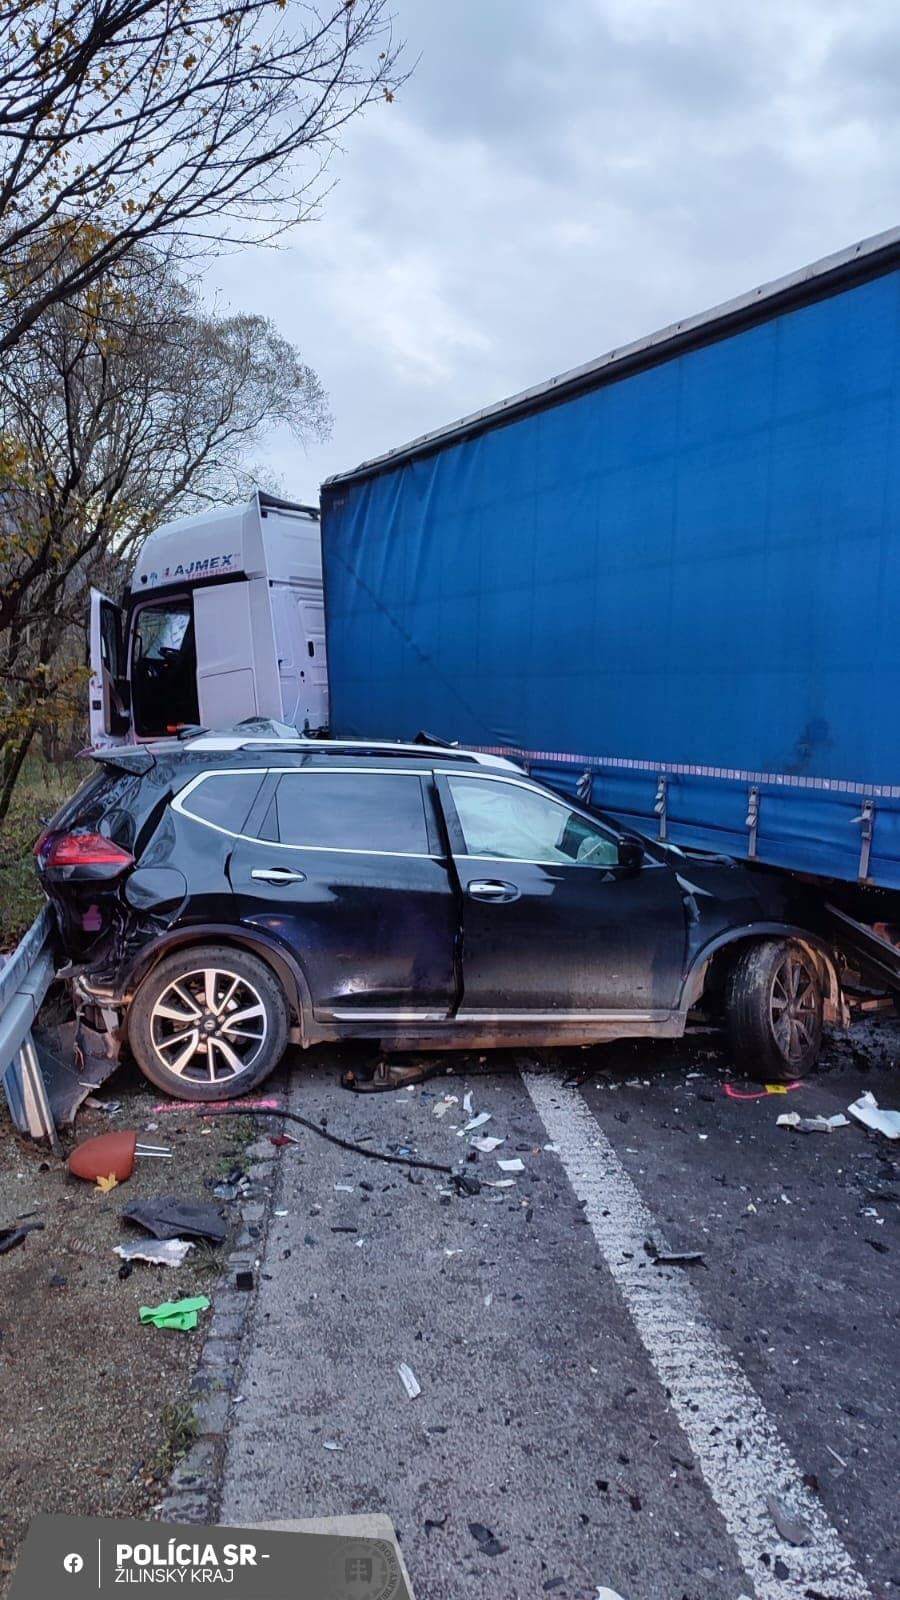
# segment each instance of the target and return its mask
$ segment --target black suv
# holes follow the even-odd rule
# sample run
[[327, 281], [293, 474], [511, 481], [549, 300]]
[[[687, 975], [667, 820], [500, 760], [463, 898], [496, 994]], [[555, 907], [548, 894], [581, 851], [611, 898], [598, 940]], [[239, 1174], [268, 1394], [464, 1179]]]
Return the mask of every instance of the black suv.
[[837, 1018], [842, 1004], [835, 956], [794, 903], [788, 881], [717, 858], [641, 839], [602, 814], [555, 793], [506, 760], [439, 746], [331, 742], [238, 732], [94, 752], [97, 770], [55, 818], [36, 846], [37, 862], [82, 999], [117, 1010], [139, 1067], [155, 1085], [175, 1096], [210, 1100], [242, 1095], [273, 1070], [287, 1045], [362, 1036], [394, 1049], [576, 1044], [632, 1036], [679, 1037], [697, 1007], [728, 1022], [735, 1056], [764, 1077], [792, 1078], [814, 1064], [824, 1015]]

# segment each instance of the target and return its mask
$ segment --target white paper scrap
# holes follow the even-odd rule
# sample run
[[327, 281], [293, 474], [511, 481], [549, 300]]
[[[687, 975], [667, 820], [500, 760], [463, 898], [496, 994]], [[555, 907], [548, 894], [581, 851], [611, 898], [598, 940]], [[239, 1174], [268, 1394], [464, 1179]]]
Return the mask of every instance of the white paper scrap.
[[410, 1401], [421, 1395], [421, 1388], [410, 1366], [405, 1363], [400, 1363], [396, 1369]]

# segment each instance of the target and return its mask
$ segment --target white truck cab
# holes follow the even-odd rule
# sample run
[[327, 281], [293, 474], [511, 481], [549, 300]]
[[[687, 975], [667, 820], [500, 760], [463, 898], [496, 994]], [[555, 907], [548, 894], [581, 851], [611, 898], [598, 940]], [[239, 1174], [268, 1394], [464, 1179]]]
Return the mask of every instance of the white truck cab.
[[91, 592], [90, 732], [94, 748], [157, 738], [189, 725], [230, 726], [252, 716], [272, 717], [309, 733], [323, 730], [329, 721], [319, 511], [256, 491], [247, 506], [214, 510], [168, 524], [148, 536], [141, 549], [123, 607], [96, 591]]

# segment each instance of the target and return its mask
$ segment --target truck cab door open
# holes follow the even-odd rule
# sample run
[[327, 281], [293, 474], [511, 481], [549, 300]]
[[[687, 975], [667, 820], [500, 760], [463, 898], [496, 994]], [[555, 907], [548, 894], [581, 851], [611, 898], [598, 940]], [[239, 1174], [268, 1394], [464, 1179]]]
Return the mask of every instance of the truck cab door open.
[[122, 744], [128, 741], [131, 731], [130, 690], [124, 669], [122, 614], [119, 608], [106, 596], [92, 588], [90, 608], [90, 649], [89, 726], [92, 746], [96, 748]]
[[157, 738], [198, 723], [197, 655], [194, 626], [193, 598], [188, 594], [156, 599], [139, 605], [131, 614], [129, 633], [131, 703], [134, 731], [138, 738]]

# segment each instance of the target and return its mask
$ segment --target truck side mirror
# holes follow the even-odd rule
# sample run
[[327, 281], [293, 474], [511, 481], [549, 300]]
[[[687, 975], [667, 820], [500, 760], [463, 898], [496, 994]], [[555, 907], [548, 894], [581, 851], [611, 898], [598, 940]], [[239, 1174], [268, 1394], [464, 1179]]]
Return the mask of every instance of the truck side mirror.
[[620, 866], [631, 872], [637, 872], [641, 867], [644, 853], [641, 845], [636, 839], [626, 838], [618, 841], [618, 861]]

